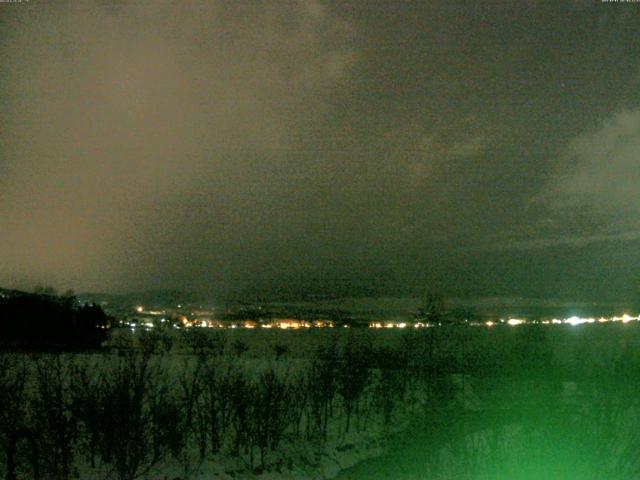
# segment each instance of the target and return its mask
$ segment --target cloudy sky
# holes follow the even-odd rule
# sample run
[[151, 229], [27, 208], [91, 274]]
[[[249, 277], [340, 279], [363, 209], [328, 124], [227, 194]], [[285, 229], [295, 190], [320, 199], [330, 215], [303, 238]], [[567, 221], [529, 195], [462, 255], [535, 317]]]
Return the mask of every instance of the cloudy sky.
[[0, 4], [0, 286], [26, 288], [46, 284], [83, 291], [125, 291], [162, 288], [194, 289], [220, 295], [231, 292], [311, 292], [401, 294], [434, 289], [459, 296], [513, 295], [575, 299], [632, 299], [640, 293], [640, 4], [569, 1], [533, 2], [255, 0], [30, 2]]

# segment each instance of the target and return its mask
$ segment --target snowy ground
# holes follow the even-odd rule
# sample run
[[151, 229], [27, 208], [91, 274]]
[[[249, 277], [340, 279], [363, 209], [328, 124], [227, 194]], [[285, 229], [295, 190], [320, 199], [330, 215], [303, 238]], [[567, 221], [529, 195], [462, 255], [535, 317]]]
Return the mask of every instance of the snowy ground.
[[[364, 332], [314, 333], [301, 335], [229, 336], [222, 352], [199, 354], [174, 350], [155, 355], [145, 371], [136, 357], [116, 353], [81, 356], [1, 356], [0, 381], [0, 446], [6, 450], [8, 432], [22, 425], [29, 428], [40, 444], [42, 461], [53, 462], [52, 449], [60, 449], [70, 437], [74, 449], [69, 478], [129, 480], [134, 477], [116, 474], [114, 456], [126, 456], [130, 446], [154, 466], [137, 477], [150, 480], [337, 479], [496, 479], [496, 472], [516, 472], [506, 478], [608, 478], [630, 478], [628, 469], [637, 466], [627, 452], [640, 450], [640, 432], [639, 329], [629, 325], [557, 329], [456, 329], [433, 333], [425, 331], [413, 336]], [[77, 407], [88, 408], [96, 404], [99, 432], [113, 430], [126, 449], [110, 453], [99, 446], [95, 468], [88, 467], [90, 417]], [[219, 449], [198, 456], [198, 435], [212, 426], [207, 401], [216, 400], [214, 411], [229, 414]], [[260, 452], [258, 431], [273, 412], [286, 413], [300, 405], [301, 416], [296, 420], [285, 415], [286, 425], [274, 444]], [[324, 388], [331, 390], [327, 409], [326, 440], [321, 440], [313, 409]], [[170, 450], [171, 436], [155, 442], [158, 427], [170, 427], [172, 419], [181, 425], [170, 434], [188, 432], [181, 451], [174, 455]], [[357, 392], [351, 428], [347, 428], [346, 395], [360, 380], [365, 382]], [[136, 427], [138, 418], [143, 425], [140, 440], [128, 438], [128, 426]], [[141, 402], [136, 401], [137, 384], [129, 381], [144, 372]], [[22, 478], [29, 478], [28, 459], [22, 444]], [[157, 460], [151, 461], [147, 451], [157, 445], [163, 450]], [[384, 398], [393, 402], [391, 416], [384, 420]], [[585, 465], [601, 477], [590, 477], [575, 465]], [[192, 423], [184, 417], [189, 405], [195, 409]], [[268, 394], [270, 373], [275, 375], [274, 391]], [[0, 458], [0, 477], [6, 477], [4, 458]], [[567, 471], [582, 472], [582, 477], [567, 476]], [[530, 476], [518, 477], [525, 464]], [[204, 357], [200, 377], [194, 370]], [[246, 351], [237, 340], [249, 342]], [[276, 395], [281, 386], [286, 397]], [[611, 459], [605, 466], [598, 459]]]

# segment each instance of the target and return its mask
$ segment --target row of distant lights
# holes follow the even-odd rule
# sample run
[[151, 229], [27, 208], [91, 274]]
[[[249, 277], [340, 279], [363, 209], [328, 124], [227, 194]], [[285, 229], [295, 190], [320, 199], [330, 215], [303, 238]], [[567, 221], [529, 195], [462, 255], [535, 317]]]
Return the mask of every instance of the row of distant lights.
[[[487, 321], [483, 323], [470, 323], [470, 325], [483, 325], [489, 327], [500, 325], [518, 326], [527, 323], [535, 323], [547, 325], [558, 325], [563, 324], [576, 326], [582, 324], [605, 323], [615, 322], [626, 323], [634, 321], [640, 321], [640, 316], [633, 317], [627, 314], [621, 316], [593, 318], [595, 317], [585, 318], [574, 316], [564, 319], [556, 319], [533, 322], [518, 318], [501, 319], [498, 321]], [[381, 329], [387, 329], [398, 328], [403, 329], [409, 327], [417, 328], [432, 327], [436, 325], [419, 322], [414, 323], [398, 322], [371, 322], [369, 325], [370, 328]]]
[[[181, 326], [174, 324], [173, 327], [178, 329], [183, 327], [190, 328], [225, 328], [236, 329], [240, 328], [247, 329], [253, 329], [257, 328], [268, 329], [276, 328], [286, 330], [291, 329], [293, 330], [307, 328], [334, 328], [334, 322], [329, 320], [316, 320], [312, 321], [300, 320], [276, 320], [269, 323], [259, 323], [254, 321], [248, 320], [240, 322], [228, 323], [230, 324], [208, 320], [188, 320], [186, 316], [181, 316]], [[139, 326], [147, 329], [154, 328], [156, 324], [150, 321], [144, 322], [132, 322], [127, 325], [134, 331]], [[155, 316], [165, 315], [165, 311], [146, 310], [141, 306], [136, 306], [135, 311], [139, 314], [147, 314]], [[159, 322], [166, 323], [166, 317], [162, 317]], [[344, 328], [348, 328], [348, 325], [343, 325]], [[180, 304], [177, 308], [181, 308]]]
[[[606, 323], [614, 322], [627, 323], [634, 321], [640, 321], [640, 315], [635, 317], [625, 314], [624, 315], [611, 317], [601, 317], [597, 318], [591, 317], [586, 318], [574, 316], [564, 319], [560, 319], [544, 320], [538, 323], [547, 325], [552, 324], [556, 325], [561, 324], [566, 324], [574, 326], [583, 324]], [[517, 326], [528, 322], [525, 319], [511, 318], [507, 320], [500, 320], [500, 322], [486, 321], [485, 325], [489, 327], [502, 323], [512, 326]]]
[[[558, 319], [544, 320], [536, 323], [547, 325], [551, 324], [556, 325], [565, 324], [574, 326], [583, 324], [606, 323], [619, 322], [625, 324], [634, 321], [640, 321], [640, 315], [634, 317], [624, 313], [622, 316], [604, 317], [595, 318], [590, 316], [586, 318], [575, 316], [563, 319]], [[416, 328], [430, 327], [434, 325], [427, 323], [418, 322], [410, 324], [406, 322], [371, 322], [369, 326], [376, 329], [385, 328], [398, 328], [403, 329], [409, 326]], [[483, 324], [488, 327], [504, 324], [511, 326], [518, 326], [527, 323], [531, 323], [524, 319], [516, 318], [510, 318], [497, 321], [487, 321]], [[311, 323], [302, 321], [298, 323], [285, 322], [275, 324], [275, 326], [284, 329], [306, 327], [312, 327]], [[262, 324], [261, 328], [272, 328], [273, 324]], [[138, 306], [136, 310], [139, 314], [144, 312], [143, 307]], [[149, 328], [155, 325], [150, 322], [141, 324]], [[326, 326], [334, 327], [332, 322], [326, 322]], [[246, 324], [242, 327], [249, 328], [256, 328]], [[230, 328], [238, 328], [237, 324], [233, 324]], [[148, 312], [152, 314], [159, 314], [164, 312]], [[161, 322], [165, 322], [165, 318], [162, 318]], [[202, 326], [209, 326], [203, 322]], [[135, 324], [131, 326], [135, 329]], [[197, 324], [193, 326], [201, 326]]]
[[[247, 321], [243, 322], [226, 324], [221, 322], [213, 322], [205, 320], [187, 321], [182, 323], [183, 326], [188, 328], [192, 327], [213, 328], [225, 328], [238, 329], [236, 328], [253, 329], [259, 328], [266, 329], [276, 328], [285, 330], [290, 329], [329, 328], [333, 328], [335, 324], [331, 321], [323, 320], [319, 320], [311, 322], [307, 321], [294, 321], [286, 320], [274, 321], [270, 323], [259, 323], [251, 321]], [[343, 325], [343, 327], [348, 327], [348, 325]]]

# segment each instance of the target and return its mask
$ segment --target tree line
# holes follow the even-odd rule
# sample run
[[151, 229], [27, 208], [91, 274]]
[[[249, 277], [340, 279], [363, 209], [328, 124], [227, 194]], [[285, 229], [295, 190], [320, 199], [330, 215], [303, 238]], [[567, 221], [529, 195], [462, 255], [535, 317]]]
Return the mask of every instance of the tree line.
[[14, 291], [0, 293], [0, 348], [7, 349], [61, 351], [95, 349], [100, 347], [105, 339], [110, 320], [100, 306], [93, 304], [81, 304], [72, 293], [57, 295], [52, 291], [41, 289], [33, 293]]

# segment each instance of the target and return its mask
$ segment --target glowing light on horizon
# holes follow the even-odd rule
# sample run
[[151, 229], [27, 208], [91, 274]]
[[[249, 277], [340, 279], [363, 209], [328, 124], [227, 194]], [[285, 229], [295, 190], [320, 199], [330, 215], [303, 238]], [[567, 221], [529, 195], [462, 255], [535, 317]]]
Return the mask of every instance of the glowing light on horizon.
[[637, 320], [637, 318], [632, 317], [625, 313], [622, 317], [622, 321], [623, 323], [627, 323], [633, 320]]
[[522, 324], [525, 323], [525, 320], [521, 319], [514, 318], [510, 318], [507, 322], [508, 325], [513, 326], [517, 326]]
[[570, 317], [564, 320], [564, 324], [565, 323], [572, 325], [578, 325], [582, 323], [584, 323], [579, 317], [573, 316], [574, 317]]

